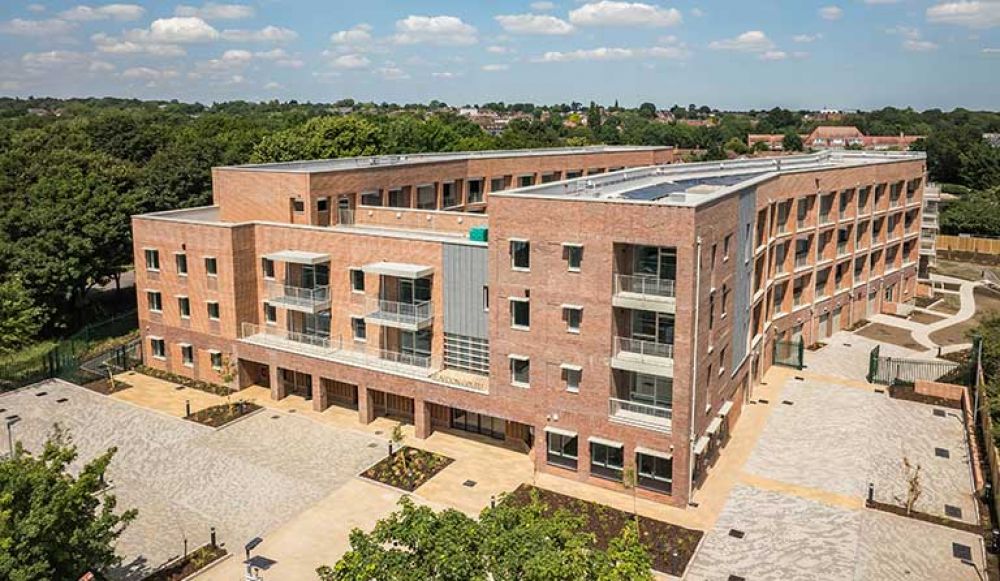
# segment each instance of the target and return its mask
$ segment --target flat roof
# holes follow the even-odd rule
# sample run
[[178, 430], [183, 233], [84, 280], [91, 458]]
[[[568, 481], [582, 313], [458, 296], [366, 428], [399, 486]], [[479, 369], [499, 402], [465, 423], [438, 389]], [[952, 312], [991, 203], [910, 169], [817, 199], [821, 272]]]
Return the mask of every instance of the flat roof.
[[243, 171], [257, 171], [295, 173], [321, 173], [357, 169], [464, 160], [563, 155], [577, 155], [607, 153], [622, 153], [673, 149], [673, 146], [599, 146], [527, 149], [519, 150], [496, 150], [430, 153], [351, 157], [320, 160], [314, 160], [229, 166], [223, 166], [217, 169]]
[[857, 152], [825, 151], [820, 153], [777, 157], [741, 159], [698, 163], [679, 163], [631, 169], [491, 193], [490, 196], [513, 197], [531, 197], [626, 202], [681, 206], [696, 206], [784, 174], [819, 170], [923, 160], [927, 156], [922, 152]]

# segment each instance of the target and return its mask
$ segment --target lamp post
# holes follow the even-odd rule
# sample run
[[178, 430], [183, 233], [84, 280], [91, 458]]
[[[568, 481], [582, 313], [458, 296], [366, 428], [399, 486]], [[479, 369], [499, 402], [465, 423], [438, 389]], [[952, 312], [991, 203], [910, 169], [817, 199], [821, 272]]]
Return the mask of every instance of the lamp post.
[[22, 419], [17, 415], [13, 415], [6, 418], [6, 424], [8, 436], [8, 441], [11, 459], [15, 459], [15, 454], [14, 441], [12, 433], [12, 427]]

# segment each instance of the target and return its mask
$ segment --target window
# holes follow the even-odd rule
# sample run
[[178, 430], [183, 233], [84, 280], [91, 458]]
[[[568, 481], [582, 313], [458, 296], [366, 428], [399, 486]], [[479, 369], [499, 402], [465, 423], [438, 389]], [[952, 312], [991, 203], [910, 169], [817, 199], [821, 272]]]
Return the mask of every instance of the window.
[[623, 448], [620, 444], [602, 443], [590, 441], [591, 463], [590, 471], [592, 475], [615, 480], [621, 480], [623, 468]]
[[147, 299], [149, 311], [158, 313], [162, 312], [162, 302], [161, 293], [157, 291], [147, 291]]
[[217, 276], [218, 273], [217, 268], [217, 259], [214, 257], [205, 257], [205, 269], [208, 276]]
[[329, 198], [321, 198], [317, 200], [317, 212], [327, 212], [329, 209]]
[[516, 270], [530, 270], [530, 242], [525, 240], [510, 240], [510, 251], [512, 268]]
[[293, 199], [292, 206], [293, 204], [293, 211], [296, 213], [303, 213], [305, 210], [305, 204], [303, 200], [299, 199]]
[[213, 370], [220, 371], [223, 366], [223, 360], [222, 353], [218, 351], [210, 351], [210, 356], [211, 366]]
[[365, 273], [360, 269], [350, 269], [350, 279], [352, 292], [363, 293], [365, 292]]
[[509, 177], [493, 177], [490, 182], [490, 192], [496, 192], [503, 191], [506, 187]]
[[573, 393], [579, 393], [580, 384], [582, 376], [582, 370], [579, 366], [564, 364], [561, 367], [562, 376], [566, 386], [566, 391]]
[[487, 285], [483, 285], [482, 292], [483, 311], [488, 313], [489, 309], [489, 294]]
[[571, 333], [579, 333], [582, 320], [582, 307], [574, 306], [567, 306], [563, 306], [563, 315], [567, 325], [567, 331]]
[[276, 306], [265, 302], [264, 305], [265, 322], [268, 324], [277, 324], [277, 310]]
[[534, 174], [523, 175], [518, 177], [518, 187], [528, 187], [534, 184]]
[[208, 316], [210, 320], [219, 320], [220, 316], [220, 310], [219, 303], [211, 301], [207, 303], [207, 308]]
[[185, 319], [190, 318], [191, 314], [190, 309], [190, 299], [185, 296], [179, 296], [178, 299], [178, 305], [179, 309], [180, 317]]
[[513, 328], [527, 329], [530, 328], [530, 304], [528, 298], [510, 297], [511, 324]]
[[359, 317], [351, 317], [351, 323], [354, 340], [357, 341], [366, 341], [367, 336], [366, 331], [366, 324], [363, 318]]
[[730, 249], [732, 236], [731, 234], [727, 234], [724, 239], [723, 248], [723, 261], [728, 260], [730, 255]]
[[715, 304], [715, 295], [713, 292], [709, 297], [709, 308], [708, 327], [710, 331], [714, 326]]
[[717, 252], [717, 244], [713, 244], [711, 247], [709, 261], [709, 270], [714, 271], [715, 264]]
[[636, 452], [636, 459], [638, 487], [671, 495], [672, 489], [672, 458], [668, 456], [653, 455]]
[[467, 203], [471, 204], [474, 203], [481, 203], [483, 200], [483, 186], [484, 182], [483, 179], [472, 179], [467, 182]]
[[262, 266], [263, 276], [268, 279], [275, 279], [275, 268], [274, 261], [270, 259], [266, 258], [262, 258]]
[[181, 344], [182, 363], [186, 366], [193, 367], [194, 365], [194, 350], [192, 346], [188, 344]]
[[727, 348], [723, 347], [720, 352], [719, 365], [719, 374], [724, 373], [727, 367], [727, 361], [726, 357], [727, 353]]
[[145, 249], [144, 253], [145, 255], [145, 261], [147, 270], [152, 271], [159, 271], [160, 266], [159, 263], [159, 255], [158, 250], [152, 249]]
[[583, 246], [576, 244], [564, 244], [564, 253], [569, 272], [580, 272], [582, 263], [583, 253]]
[[150, 340], [152, 355], [155, 358], [162, 359], [166, 359], [166, 350], [165, 341], [160, 338], [151, 338]]
[[511, 384], [518, 387], [529, 387], [530, 381], [530, 361], [528, 357], [517, 355], [510, 355], [510, 364]]
[[547, 463], [575, 470], [577, 469], [578, 453], [578, 437], [574, 434], [567, 434], [551, 432], [546, 432], [547, 442]]
[[367, 192], [361, 194], [360, 200], [360, 205], [365, 206], [369, 206], [376, 207], [381, 206], [381, 196], [379, 192]]
[[179, 253], [175, 255], [175, 259], [176, 267], [178, 275], [186, 276], [188, 273], [188, 268], [187, 257], [185, 253]]
[[722, 288], [721, 311], [721, 317], [725, 317], [727, 314], [727, 308], [729, 293], [728, 287], [724, 284]]

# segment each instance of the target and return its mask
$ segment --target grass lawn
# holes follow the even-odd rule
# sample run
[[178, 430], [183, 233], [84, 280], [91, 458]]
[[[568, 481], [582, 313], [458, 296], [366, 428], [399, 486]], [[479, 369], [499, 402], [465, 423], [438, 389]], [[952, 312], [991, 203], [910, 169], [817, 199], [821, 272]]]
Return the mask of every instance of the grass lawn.
[[879, 323], [873, 323], [856, 332], [858, 335], [881, 342], [888, 343], [903, 347], [911, 350], [922, 351], [926, 349], [912, 339], [911, 333], [908, 330]]
[[968, 343], [972, 341], [966, 334], [976, 327], [991, 314], [1000, 314], [1000, 293], [983, 287], [977, 287], [974, 292], [976, 307], [976, 314], [968, 320], [937, 331], [930, 335], [930, 339], [940, 345], [951, 345]]
[[56, 341], [43, 341], [6, 355], [0, 356], [0, 362], [14, 364], [25, 362], [41, 356], [48, 352], [56, 345]]
[[946, 315], [952, 315], [958, 313], [960, 309], [960, 298], [958, 294], [945, 293], [941, 293], [937, 295], [941, 300], [930, 309], [931, 310], [942, 313]]
[[1000, 268], [993, 266], [989, 266], [972, 263], [938, 259], [937, 266], [934, 270], [935, 273], [973, 281], [978, 281], [982, 279], [984, 270], [990, 270], [1000, 276]]

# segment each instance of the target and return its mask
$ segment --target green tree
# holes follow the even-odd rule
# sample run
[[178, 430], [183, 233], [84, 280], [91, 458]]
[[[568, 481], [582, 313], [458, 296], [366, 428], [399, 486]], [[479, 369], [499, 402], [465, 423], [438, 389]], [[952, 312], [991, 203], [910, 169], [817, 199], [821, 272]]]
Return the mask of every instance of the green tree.
[[583, 532], [583, 519], [562, 509], [548, 516], [545, 506], [535, 498], [524, 506], [502, 501], [496, 507], [484, 509], [478, 521], [452, 508], [437, 512], [425, 506], [417, 506], [405, 495], [399, 502], [400, 510], [378, 522], [370, 534], [354, 529], [350, 537], [351, 548], [334, 567], [323, 566], [317, 570], [321, 581], [342, 581], [362, 579], [386, 579], [413, 581], [426, 579], [484, 581], [488, 579], [630, 581], [652, 580], [651, 559], [639, 540], [637, 529], [632, 522], [603, 550], [596, 548], [594, 536]]
[[43, 310], [35, 305], [31, 297], [25, 288], [19, 276], [15, 276], [0, 284], [0, 354], [8, 353], [29, 344], [39, 331], [45, 322]]
[[116, 514], [117, 503], [114, 495], [99, 493], [105, 487], [104, 479], [107, 468], [116, 452], [114, 448], [85, 464], [75, 477], [67, 468], [77, 459], [77, 451], [68, 434], [57, 425], [37, 457], [28, 453], [18, 443], [16, 455], [0, 461], [0, 578], [21, 581], [57, 579], [77, 579], [86, 572], [104, 573], [122, 561], [114, 552], [115, 543], [125, 528], [137, 516], [135, 509]]
[[591, 131], [595, 133], [599, 130], [602, 124], [602, 117], [600, 107], [595, 102], [591, 101], [587, 113], [587, 124]]
[[782, 144], [784, 151], [803, 151], [803, 143], [801, 137], [793, 131], [787, 131], [783, 137]]
[[382, 129], [370, 119], [361, 116], [350, 115], [313, 118], [302, 125], [265, 137], [254, 150], [252, 162], [276, 162], [358, 156], [378, 155], [385, 151], [385, 142]]
[[654, 103], [649, 102], [645, 102], [640, 105], [638, 109], [638, 113], [645, 118], [652, 119], [656, 117], [657, 109]]

